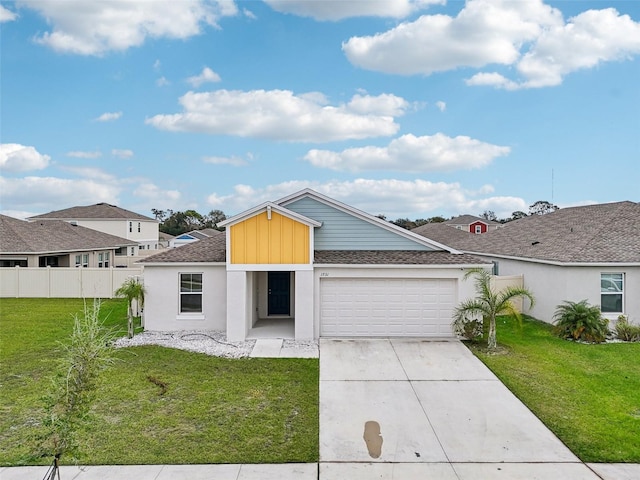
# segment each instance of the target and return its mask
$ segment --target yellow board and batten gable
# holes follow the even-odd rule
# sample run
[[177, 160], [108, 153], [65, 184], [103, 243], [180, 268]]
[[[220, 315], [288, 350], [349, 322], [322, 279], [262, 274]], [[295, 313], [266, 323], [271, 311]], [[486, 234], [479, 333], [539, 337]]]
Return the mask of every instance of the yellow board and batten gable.
[[229, 226], [230, 254], [230, 264], [311, 264], [311, 257], [313, 227], [319, 225], [310, 224], [282, 214], [270, 208], [265, 209]]

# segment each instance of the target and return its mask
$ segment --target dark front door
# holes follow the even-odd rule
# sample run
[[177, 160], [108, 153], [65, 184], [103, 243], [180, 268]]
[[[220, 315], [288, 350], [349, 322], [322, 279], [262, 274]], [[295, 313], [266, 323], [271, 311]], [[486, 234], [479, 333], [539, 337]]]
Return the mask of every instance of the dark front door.
[[290, 272], [268, 272], [268, 315], [290, 315]]

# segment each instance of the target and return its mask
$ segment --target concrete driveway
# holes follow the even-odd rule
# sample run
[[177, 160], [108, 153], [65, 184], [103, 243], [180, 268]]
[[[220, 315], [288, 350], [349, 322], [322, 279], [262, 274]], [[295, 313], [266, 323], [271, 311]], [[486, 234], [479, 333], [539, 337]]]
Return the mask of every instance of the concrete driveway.
[[324, 480], [371, 478], [435, 478], [444, 480], [515, 479], [593, 480], [601, 478], [576, 457], [462, 344], [455, 340], [434, 341], [416, 339], [320, 340], [320, 478]]

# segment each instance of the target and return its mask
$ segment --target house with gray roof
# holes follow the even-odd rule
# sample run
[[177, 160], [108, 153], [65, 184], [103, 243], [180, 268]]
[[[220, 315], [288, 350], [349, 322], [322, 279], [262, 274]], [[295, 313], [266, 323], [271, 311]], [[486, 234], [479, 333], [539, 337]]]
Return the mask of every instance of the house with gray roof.
[[507, 223], [501, 228], [483, 235], [472, 235], [440, 225], [429, 224], [417, 228], [412, 231], [465, 252], [494, 263], [495, 272], [501, 275], [524, 275], [524, 284], [536, 295], [537, 303], [530, 313], [540, 320], [551, 322], [557, 305], [566, 300], [577, 301], [585, 299], [594, 305], [600, 305], [604, 316], [614, 321], [620, 315], [628, 315], [632, 322], [640, 324], [640, 203], [620, 202], [565, 208], [548, 214], [530, 216]]
[[465, 214], [466, 215], [461, 215], [445, 221], [444, 224], [469, 233], [478, 234], [487, 233], [485, 232], [500, 228], [501, 224], [495, 221], [471, 215]]
[[106, 203], [98, 203], [93, 205], [83, 206], [76, 206], [30, 217], [26, 220], [33, 221], [52, 221], [61, 220], [66, 222], [130, 240], [135, 244], [127, 253], [131, 256], [143, 255], [150, 250], [157, 250], [162, 247], [159, 238], [159, 224], [158, 220]]
[[309, 189], [305, 189], [275, 201], [263, 203], [221, 222], [225, 232], [174, 249], [170, 249], [143, 259], [145, 290], [145, 324], [147, 329], [161, 331], [190, 330], [221, 330], [232, 341], [271, 336], [301, 340], [323, 337], [370, 336], [451, 337], [451, 315], [458, 302], [474, 295], [473, 283], [461, 281], [466, 271], [478, 267], [491, 268], [492, 263], [464, 253], [454, 248], [404, 229]]
[[106, 268], [114, 266], [117, 260], [117, 254], [138, 244], [130, 240], [69, 223], [61, 220], [39, 221], [28, 222], [0, 214], [0, 267], [89, 267]]
[[221, 235], [223, 233], [221, 231], [211, 228], [207, 228], [199, 230], [194, 230], [178, 235], [174, 237], [170, 240], [169, 245], [172, 249], [173, 248], [179, 247], [190, 243], [217, 235]]

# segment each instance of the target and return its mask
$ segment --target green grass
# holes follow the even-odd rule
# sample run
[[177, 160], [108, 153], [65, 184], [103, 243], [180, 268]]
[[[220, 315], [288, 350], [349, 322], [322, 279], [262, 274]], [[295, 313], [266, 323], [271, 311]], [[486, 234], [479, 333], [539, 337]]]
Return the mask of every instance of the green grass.
[[[153, 346], [117, 350], [117, 363], [103, 374], [90, 420], [80, 436], [81, 451], [78, 460], [81, 464], [153, 464], [314, 462], [318, 460], [318, 359], [227, 359]], [[0, 465], [47, 464], [51, 459], [33, 459], [34, 441], [42, 415], [42, 399], [59, 353], [59, 341], [64, 341], [72, 329], [73, 314], [82, 312], [82, 301], [73, 299], [0, 299]], [[126, 303], [122, 300], [107, 300], [102, 303], [101, 313], [107, 325], [115, 326], [124, 336], [126, 330]], [[73, 459], [63, 457], [63, 463], [70, 463]], [[162, 392], [161, 384], [166, 385], [166, 392]]]
[[498, 353], [488, 354], [482, 344], [468, 344], [472, 351], [584, 462], [621, 462], [640, 463], [640, 343], [581, 344], [554, 337], [551, 325], [531, 319], [525, 319], [521, 328], [515, 321], [499, 318], [497, 336], [500, 349]]

